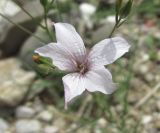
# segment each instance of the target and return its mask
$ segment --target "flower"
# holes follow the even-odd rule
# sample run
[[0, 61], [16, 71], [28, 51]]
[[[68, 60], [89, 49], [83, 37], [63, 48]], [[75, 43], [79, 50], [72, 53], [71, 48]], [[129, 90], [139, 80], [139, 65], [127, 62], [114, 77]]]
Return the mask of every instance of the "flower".
[[124, 39], [120, 37], [116, 37], [102, 40], [98, 43], [88, 52], [87, 51], [84, 45], [83, 41], [72, 25], [65, 23], [54, 23], [56, 35], [57, 43], [49, 43], [49, 44], [39, 48], [35, 50], [35, 52], [42, 56], [51, 58], [53, 62], [53, 64], [61, 70], [69, 73], [62, 78], [64, 86], [65, 96], [65, 108], [67, 108], [67, 103], [69, 102], [75, 97], [81, 94], [86, 90], [90, 92], [94, 92], [97, 91], [101, 92], [105, 94], [110, 94], [116, 90], [116, 85], [112, 80], [112, 76], [110, 72], [104, 66], [112, 63], [117, 59], [123, 55], [124, 53], [128, 52], [130, 46]]

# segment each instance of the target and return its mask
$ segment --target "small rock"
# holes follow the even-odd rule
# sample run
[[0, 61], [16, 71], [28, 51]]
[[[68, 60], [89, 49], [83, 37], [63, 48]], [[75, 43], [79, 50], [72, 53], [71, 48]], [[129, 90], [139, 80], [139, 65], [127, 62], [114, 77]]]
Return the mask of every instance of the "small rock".
[[19, 120], [17, 121], [15, 127], [16, 125], [16, 133], [41, 133], [42, 132], [41, 129], [42, 131], [41, 123], [39, 121], [35, 120]]
[[150, 82], [154, 80], [155, 75], [154, 75], [151, 73], [147, 73], [145, 76], [146, 81]]
[[35, 111], [39, 113], [43, 111], [45, 107], [44, 106], [41, 100], [37, 97], [35, 98], [34, 99], [33, 107]]
[[6, 132], [9, 127], [8, 123], [4, 120], [0, 118], [0, 133], [2, 133]]
[[145, 74], [149, 71], [149, 67], [145, 64], [140, 66], [139, 67], [139, 71], [141, 74]]
[[52, 121], [53, 117], [53, 114], [51, 112], [47, 111], [42, 111], [44, 112], [41, 112], [38, 116], [39, 119], [43, 121], [48, 122]]
[[87, 3], [82, 3], [79, 8], [80, 8], [80, 13], [81, 11], [82, 18], [88, 28], [91, 29], [93, 26], [93, 21], [91, 17], [95, 12], [96, 11], [96, 7], [94, 5]]
[[102, 128], [105, 128], [107, 124], [107, 122], [104, 118], [100, 118], [97, 123], [97, 127], [98, 126]]
[[[6, 23], [2, 32], [1, 34], [0, 32], [0, 49], [2, 49], [3, 53], [2, 52], [3, 56], [9, 56], [14, 55], [18, 53], [23, 43], [29, 36], [29, 34], [20, 29], [16, 26], [8, 22], [6, 22]], [[26, 11], [30, 13], [36, 19], [37, 23], [36, 23], [34, 23], [32, 19], [24, 12], [21, 10], [16, 14], [13, 16], [9, 17], [10, 20], [15, 23], [20, 25], [28, 30], [33, 34], [37, 27], [37, 24], [38, 22], [39, 24], [43, 15], [43, 8], [40, 3], [39, 1], [32, 1], [30, 2], [29, 2], [25, 5], [23, 7]], [[35, 10], [35, 6], [36, 4], [37, 11], [33, 11]], [[12, 9], [8, 9], [11, 10], [12, 12]]]
[[58, 133], [59, 129], [56, 127], [52, 126], [48, 126], [44, 128], [44, 133]]
[[90, 16], [94, 14], [96, 10], [96, 7], [94, 5], [87, 3], [82, 3], [80, 6], [80, 10], [82, 14], [82, 15], [86, 16]]
[[152, 120], [152, 116], [148, 115], [144, 116], [143, 115], [142, 122], [143, 124], [147, 124], [151, 122]]
[[15, 2], [14, 4], [12, 0], [8, 0], [6, 3], [6, 0], [1, 0], [0, 5], [0, 12], [6, 15], [7, 16], [12, 16], [16, 14], [20, 9], [18, 6], [17, 4], [16, 6]]
[[94, 133], [102, 133], [102, 130], [98, 128], [95, 128], [94, 131]]
[[18, 59], [14, 58], [9, 58], [0, 61], [0, 77], [4, 77], [0, 79], [0, 99], [0, 106], [14, 106], [18, 104], [22, 101], [24, 97], [27, 93], [32, 82], [36, 75], [35, 74], [33, 71], [26, 71], [21, 68], [21, 63]]
[[115, 24], [115, 16], [113, 15], [109, 16], [107, 16], [105, 21], [107, 21], [107, 22]]
[[64, 129], [62, 128], [66, 127], [66, 123], [64, 119], [60, 118], [56, 118], [58, 119], [55, 119], [53, 124], [55, 124], [53, 125], [59, 128], [60, 129]]
[[17, 108], [16, 111], [16, 117], [19, 118], [30, 118], [34, 116], [35, 112], [35, 110], [30, 107], [25, 106], [21, 106]]
[[154, 126], [158, 129], [160, 129], [160, 120], [158, 120], [154, 122]]

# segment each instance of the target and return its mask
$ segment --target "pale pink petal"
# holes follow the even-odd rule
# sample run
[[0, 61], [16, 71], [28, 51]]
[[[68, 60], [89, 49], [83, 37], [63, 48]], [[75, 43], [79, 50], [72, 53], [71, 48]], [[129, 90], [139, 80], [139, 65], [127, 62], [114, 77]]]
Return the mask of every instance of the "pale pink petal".
[[56, 43], [49, 43], [51, 44], [46, 45], [35, 50], [35, 52], [41, 55], [42, 56], [51, 58], [53, 62], [53, 65], [57, 66], [60, 70], [67, 71], [75, 71], [76, 69], [76, 65], [74, 60], [70, 54], [69, 51], [66, 50], [63, 45]]
[[85, 89], [84, 84], [85, 84], [84, 77], [78, 73], [72, 73], [70, 74], [69, 74], [65, 76], [64, 76], [62, 80], [63, 80], [65, 95], [65, 107], [67, 107], [67, 103], [69, 102], [75, 97], [81, 94], [82, 94]]
[[85, 76], [86, 77], [85, 82], [85, 86], [88, 91], [93, 92], [97, 91], [101, 92], [105, 94], [109, 94], [113, 93], [116, 89], [116, 85], [117, 84], [113, 83], [111, 74], [107, 69], [103, 68], [96, 70], [92, 70], [88, 72]]
[[98, 65], [105, 65], [109, 64], [113, 62], [124, 54], [129, 51], [130, 46], [125, 39], [124, 39], [120, 37], [114, 37], [116, 38], [112, 38], [103, 40], [94, 46], [91, 51], [89, 55], [89, 62], [90, 60], [91, 64]]
[[86, 51], [83, 41], [72, 25], [65, 23], [55, 23], [55, 25], [54, 23], [55, 27], [57, 42], [64, 46], [73, 56], [75, 59], [76, 60], [82, 62], [84, 59], [86, 55]]

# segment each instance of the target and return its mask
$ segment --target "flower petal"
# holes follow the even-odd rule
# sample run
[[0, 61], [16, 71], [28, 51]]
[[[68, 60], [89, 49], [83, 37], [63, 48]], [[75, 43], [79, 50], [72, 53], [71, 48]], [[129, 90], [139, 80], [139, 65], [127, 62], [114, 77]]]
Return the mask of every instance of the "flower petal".
[[112, 63], [117, 59], [127, 52], [128, 52], [128, 51], [130, 47], [130, 46], [127, 42], [127, 41], [120, 37], [114, 37], [116, 38], [107, 39], [103, 40], [94, 46], [91, 51], [89, 55], [89, 59], [91, 63], [92, 65], [92, 63], [97, 65], [106, 65]]
[[35, 52], [41, 55], [42, 56], [51, 58], [53, 62], [53, 65], [57, 66], [60, 70], [67, 71], [75, 71], [76, 69], [76, 65], [74, 59], [72, 59], [72, 57], [69, 52], [65, 49], [63, 45], [55, 43], [51, 43], [47, 45], [46, 45], [35, 50]]
[[76, 31], [74, 27], [72, 25], [65, 23], [55, 23], [55, 25], [54, 23], [55, 27], [57, 42], [64, 46], [69, 52], [70, 50], [70, 52], [77, 61], [81, 61], [81, 63], [84, 59], [86, 55], [86, 51], [83, 41], [80, 36]]
[[101, 92], [105, 94], [109, 94], [113, 93], [116, 89], [116, 84], [112, 82], [112, 78], [111, 74], [107, 69], [103, 68], [101, 68], [101, 69], [89, 71], [86, 75], [85, 86], [88, 91], [93, 92], [97, 91]]
[[62, 80], [63, 80], [65, 95], [65, 106], [67, 109], [67, 103], [73, 99], [75, 97], [81, 94], [82, 94], [85, 89], [84, 84], [85, 84], [83, 75], [81, 75], [78, 73], [71, 73], [73, 74], [69, 74], [65, 76], [64, 76]]

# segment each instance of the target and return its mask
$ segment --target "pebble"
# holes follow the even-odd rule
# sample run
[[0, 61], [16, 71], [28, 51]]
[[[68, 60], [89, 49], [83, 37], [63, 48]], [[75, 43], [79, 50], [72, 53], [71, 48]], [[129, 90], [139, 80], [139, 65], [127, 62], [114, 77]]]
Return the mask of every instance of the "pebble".
[[38, 118], [43, 121], [47, 122], [51, 122], [53, 119], [53, 114], [51, 112], [47, 111], [45, 111], [41, 112], [39, 115], [38, 113]]
[[16, 111], [16, 117], [19, 118], [30, 118], [34, 116], [35, 114], [35, 110], [30, 107], [25, 106], [21, 106], [17, 108]]
[[94, 14], [95, 10], [96, 12], [96, 7], [94, 5], [87, 3], [82, 3], [80, 6], [80, 10], [82, 14], [82, 15], [86, 15], [89, 16], [93, 14]]
[[141, 74], [145, 74], [149, 71], [149, 67], [145, 64], [140, 66], [139, 67], [139, 71]]
[[143, 115], [142, 122], [143, 124], [147, 124], [151, 122], [152, 120], [152, 116], [148, 115], [144, 116]]
[[51, 126], [46, 126], [44, 129], [44, 133], [58, 133], [58, 131], [59, 131], [57, 127]]
[[41, 123], [39, 121], [35, 120], [19, 120], [17, 121], [15, 127], [16, 125], [16, 133], [41, 133]]
[[147, 73], [145, 76], [145, 79], [149, 82], [153, 81], [155, 76], [151, 73]]
[[53, 125], [59, 128], [60, 129], [64, 129], [62, 128], [66, 127], [66, 121], [65, 120], [61, 118], [56, 118], [58, 119], [55, 119], [53, 124], [55, 124]]
[[100, 118], [97, 123], [97, 127], [98, 126], [102, 128], [105, 128], [107, 124], [107, 122], [104, 118]]
[[4, 120], [0, 118], [0, 133], [2, 133], [6, 132], [9, 127], [8, 123]]

